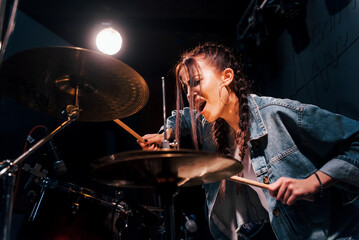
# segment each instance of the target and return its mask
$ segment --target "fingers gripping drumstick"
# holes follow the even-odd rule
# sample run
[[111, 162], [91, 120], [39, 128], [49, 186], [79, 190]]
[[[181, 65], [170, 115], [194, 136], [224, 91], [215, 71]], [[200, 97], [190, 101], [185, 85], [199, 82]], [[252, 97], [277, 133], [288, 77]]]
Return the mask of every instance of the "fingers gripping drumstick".
[[115, 122], [119, 125], [129, 133], [132, 135], [141, 142], [144, 143], [145, 143], [145, 140], [138, 134], [129, 127], [124, 123], [120, 120], [118, 119], [112, 120]]

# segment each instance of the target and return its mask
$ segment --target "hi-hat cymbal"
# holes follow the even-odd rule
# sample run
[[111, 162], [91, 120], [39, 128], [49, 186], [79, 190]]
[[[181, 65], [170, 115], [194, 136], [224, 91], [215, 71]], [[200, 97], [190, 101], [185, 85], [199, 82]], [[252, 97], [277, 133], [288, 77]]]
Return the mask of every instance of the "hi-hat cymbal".
[[4, 93], [32, 109], [37, 110], [56, 117], [62, 117], [62, 111], [67, 107], [65, 106], [74, 104], [74, 98], [76, 86], [79, 86], [79, 105], [81, 110], [79, 120], [95, 122], [98, 121], [107, 121], [115, 119], [127, 117], [139, 111], [147, 102], [149, 95], [148, 86], [142, 77], [134, 70], [124, 63], [112, 57], [95, 51], [73, 47], [48, 47], [22, 51], [12, 56], [3, 63], [1, 77], [2, 86]]
[[206, 152], [202, 152], [191, 150], [182, 150], [162, 149], [158, 151], [130, 151], [111, 155], [97, 160], [92, 164], [94, 180], [108, 185], [120, 187], [156, 187], [165, 183], [174, 183], [178, 186], [192, 186], [219, 181], [230, 177], [242, 171], [243, 167], [241, 163], [233, 159], [226, 158], [218, 154]]

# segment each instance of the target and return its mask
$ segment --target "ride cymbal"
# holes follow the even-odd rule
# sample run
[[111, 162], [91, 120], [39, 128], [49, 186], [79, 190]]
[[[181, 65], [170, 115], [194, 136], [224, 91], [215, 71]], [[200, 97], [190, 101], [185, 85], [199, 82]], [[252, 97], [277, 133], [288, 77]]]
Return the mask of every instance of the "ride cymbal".
[[178, 186], [191, 186], [218, 181], [228, 178], [242, 171], [243, 167], [241, 163], [236, 160], [224, 157], [218, 154], [191, 150], [183, 150], [161, 149], [158, 151], [145, 151], [141, 150], [135, 151], [131, 151], [115, 154], [96, 160], [92, 164], [94, 180], [108, 185], [120, 187], [156, 187], [164, 183], [174, 183]]
[[142, 77], [133, 69], [121, 61], [109, 56], [95, 51], [73, 47], [48, 47], [28, 50], [16, 54], [7, 59], [2, 65], [1, 80], [2, 88], [4, 93], [30, 108], [50, 115], [56, 117], [61, 117], [67, 105], [73, 105], [75, 100], [76, 85], [78, 90], [80, 113], [79, 121], [88, 121], [92, 122], [101, 121], [107, 121], [115, 119], [127, 117], [137, 112], [144, 107], [148, 100], [149, 94], [148, 86]]

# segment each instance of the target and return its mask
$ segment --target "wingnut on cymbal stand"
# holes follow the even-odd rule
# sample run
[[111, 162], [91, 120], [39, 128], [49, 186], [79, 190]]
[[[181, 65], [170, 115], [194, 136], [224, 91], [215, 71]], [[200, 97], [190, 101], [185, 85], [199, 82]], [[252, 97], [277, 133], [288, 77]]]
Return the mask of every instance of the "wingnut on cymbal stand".
[[79, 90], [79, 86], [76, 86], [75, 101], [75, 105], [68, 105], [66, 108], [66, 112], [68, 119], [64, 122], [58, 127], [49, 134], [40, 140], [33, 146], [13, 161], [9, 160], [5, 160], [0, 163], [0, 178], [2, 178], [2, 188], [3, 192], [1, 204], [1, 208], [2, 212], [1, 217], [1, 240], [10, 240], [11, 234], [11, 229], [12, 215], [14, 199], [14, 192], [16, 176], [16, 172], [18, 169], [18, 165], [24, 161], [28, 157], [44, 144], [54, 137], [53, 136], [63, 129], [71, 123], [79, 118], [79, 104], [78, 100]]

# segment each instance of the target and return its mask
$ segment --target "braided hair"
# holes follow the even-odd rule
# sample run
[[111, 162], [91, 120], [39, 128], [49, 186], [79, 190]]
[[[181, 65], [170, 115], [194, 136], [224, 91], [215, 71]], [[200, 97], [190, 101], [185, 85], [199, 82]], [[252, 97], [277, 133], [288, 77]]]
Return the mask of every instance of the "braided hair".
[[[234, 72], [234, 76], [233, 80], [229, 86], [229, 89], [235, 93], [239, 101], [238, 110], [240, 116], [239, 127], [240, 130], [235, 132], [235, 140], [239, 147], [239, 156], [243, 159], [247, 145], [245, 144], [248, 138], [249, 112], [247, 95], [249, 94], [250, 90], [249, 82], [248, 82], [243, 73], [241, 67], [234, 54], [230, 49], [222, 45], [213, 43], [206, 43], [197, 47], [182, 54], [179, 62], [177, 63], [175, 71], [176, 76], [177, 96], [177, 111], [183, 108], [183, 103], [181, 89], [182, 83], [179, 74], [181, 69], [183, 69], [187, 72], [189, 79], [193, 79], [196, 73], [200, 72], [200, 69], [196, 59], [200, 58], [206, 61], [205, 62], [219, 71], [223, 71], [227, 68], [231, 68]], [[230, 155], [232, 151], [231, 151], [228, 137], [230, 129], [228, 124], [221, 117], [213, 123], [213, 137], [217, 147], [217, 151], [225, 155]], [[189, 99], [189, 103], [191, 111], [192, 136], [196, 147], [197, 139], [195, 117], [192, 112], [193, 106], [193, 93], [190, 93]], [[179, 125], [180, 119], [177, 114], [176, 125], [176, 137], [179, 142]], [[190, 87], [193, 88], [193, 81], [189, 81]]]

